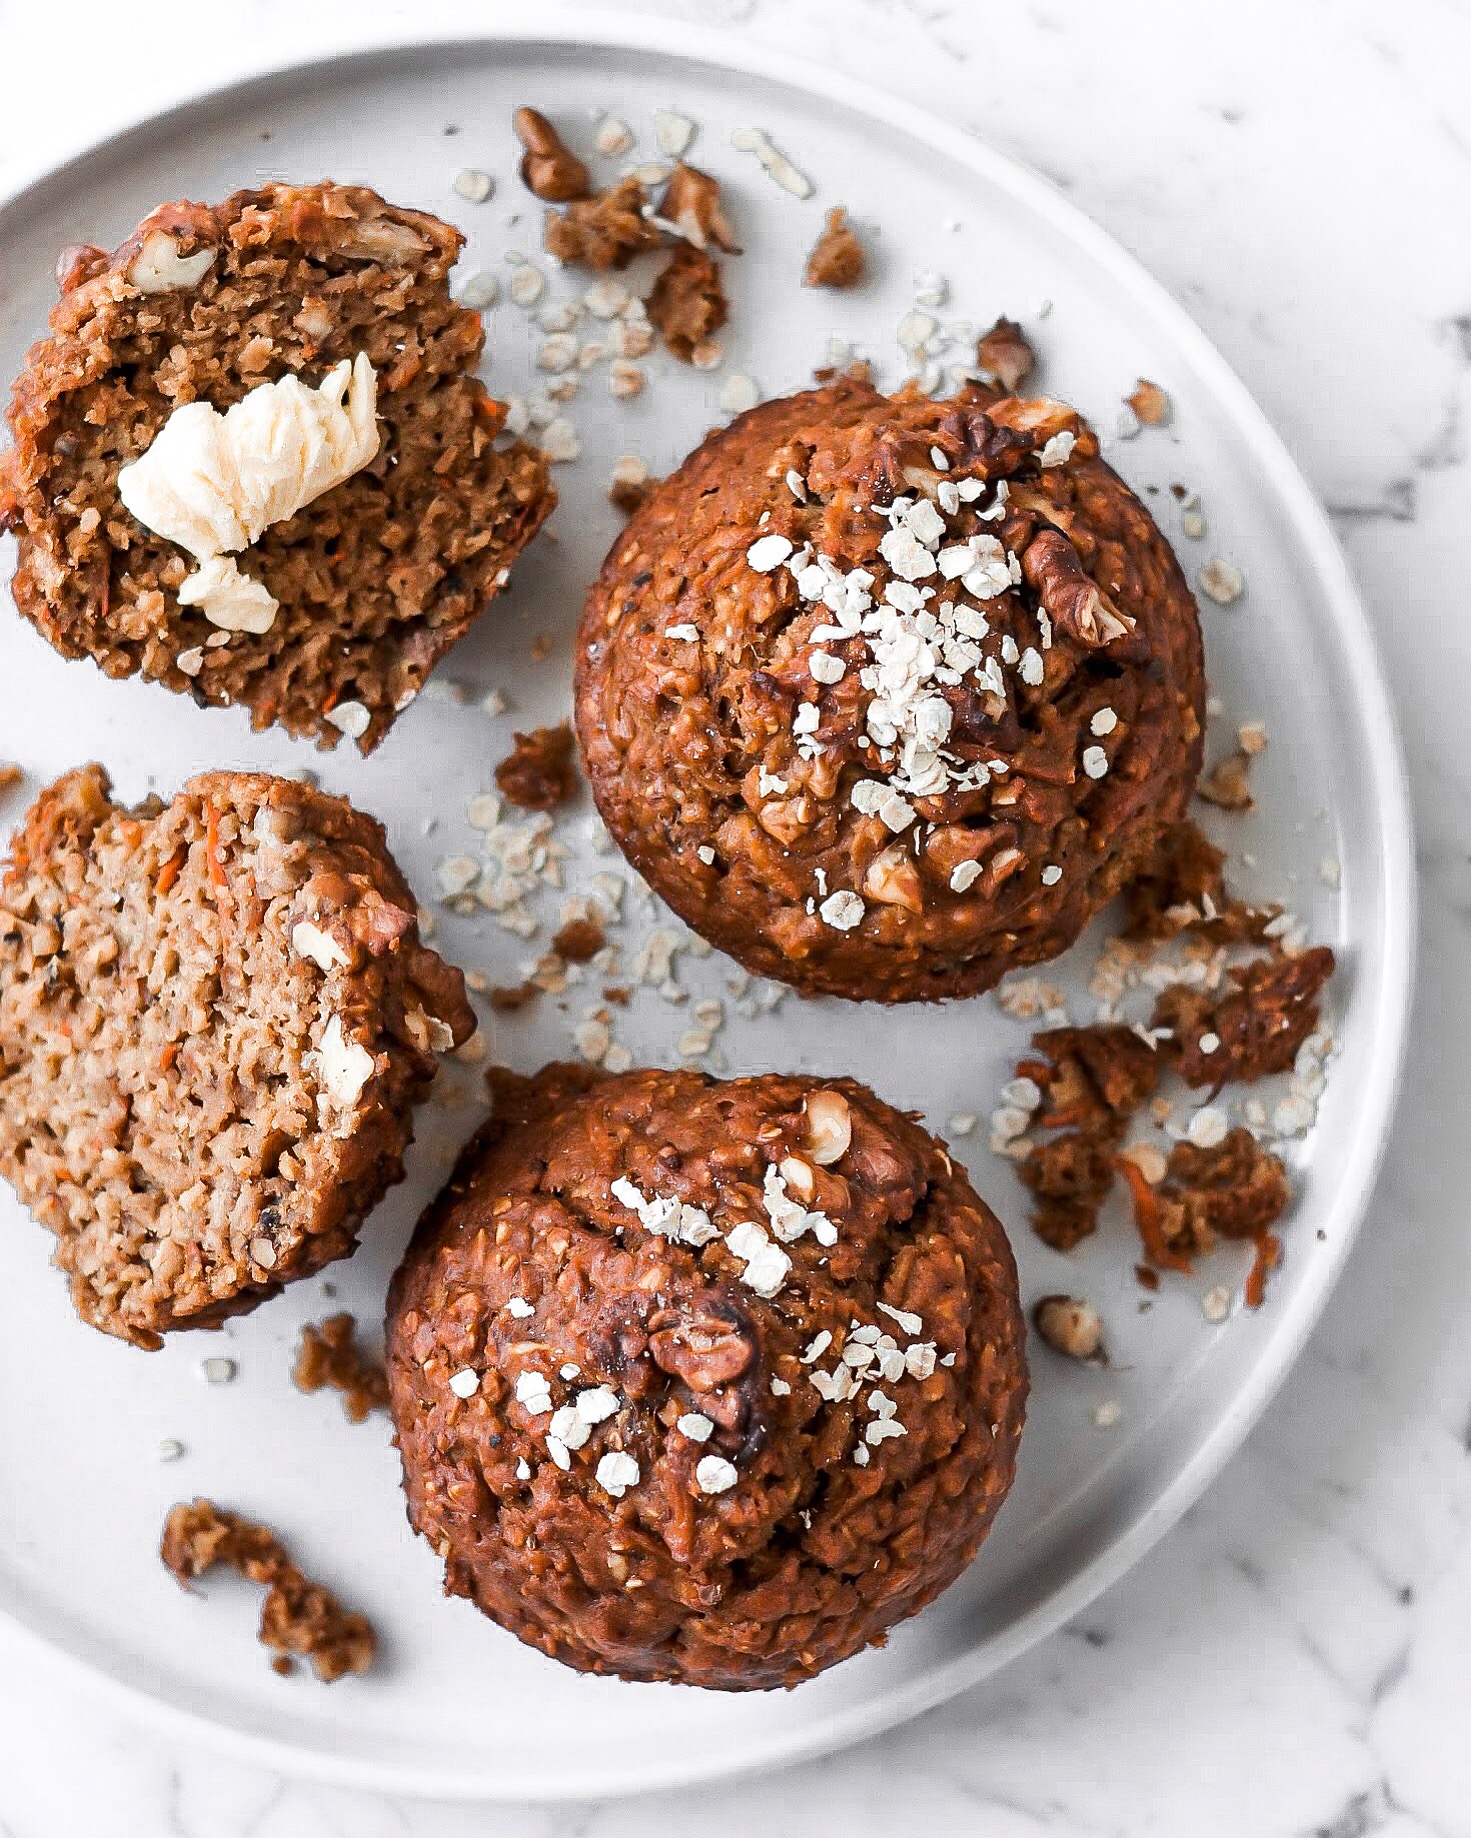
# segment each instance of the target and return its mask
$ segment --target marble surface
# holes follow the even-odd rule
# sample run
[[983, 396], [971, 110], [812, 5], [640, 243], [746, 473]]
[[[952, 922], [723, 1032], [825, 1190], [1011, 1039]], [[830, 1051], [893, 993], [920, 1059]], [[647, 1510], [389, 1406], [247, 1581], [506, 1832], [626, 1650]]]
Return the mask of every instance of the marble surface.
[[[1401, 1116], [1360, 1247], [1318, 1333], [1267, 1418], [1201, 1504], [1119, 1587], [1003, 1675], [920, 1722], [817, 1765], [691, 1795], [560, 1809], [430, 1807], [290, 1783], [156, 1738], [0, 1640], [0, 1837], [263, 1838], [588, 1834], [874, 1834], [946, 1827], [1001, 1838], [1054, 1834], [1187, 1838], [1401, 1838], [1471, 1833], [1471, 1336], [1471, 1255], [1465, 1230], [1471, 1149], [1458, 1098], [1471, 1000], [1471, 756], [1466, 749], [1471, 580], [1462, 533], [1471, 507], [1471, 238], [1464, 233], [1471, 180], [1471, 5], [1465, 0], [1245, 0], [1204, 10], [1153, 0], [1016, 0], [1004, 10], [983, 0], [671, 0], [662, 10], [856, 69], [929, 104], [1041, 169], [1144, 260], [1204, 326], [1251, 386], [1329, 507], [1369, 601], [1404, 727], [1414, 781], [1423, 875], [1420, 990]], [[188, 0], [67, 8], [66, 119], [57, 114], [55, 9], [0, 0], [6, 68], [36, 77], [8, 91], [0, 128], [0, 185], [93, 122], [99, 127], [177, 84], [181, 66], [202, 84], [227, 79], [241, 39], [284, 54], [332, 45], [343, 9], [326, 0], [241, 0], [217, 13]], [[352, 12], [400, 22], [492, 19], [497, 8], [358, 1]]]

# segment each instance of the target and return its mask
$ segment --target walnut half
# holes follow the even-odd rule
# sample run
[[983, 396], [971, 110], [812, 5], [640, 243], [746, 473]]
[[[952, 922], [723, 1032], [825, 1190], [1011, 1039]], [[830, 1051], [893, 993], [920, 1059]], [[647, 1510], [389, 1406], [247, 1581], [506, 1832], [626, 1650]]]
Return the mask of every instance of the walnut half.
[[1089, 648], [1099, 648], [1132, 631], [1135, 621], [1119, 610], [1087, 574], [1073, 546], [1060, 531], [1044, 527], [1033, 539], [1020, 559], [1024, 578], [1037, 594], [1054, 627]]
[[525, 150], [520, 166], [520, 177], [534, 195], [546, 202], [564, 203], [588, 197], [592, 189], [588, 168], [565, 144], [551, 122], [537, 110], [521, 106], [513, 115], [513, 129]]

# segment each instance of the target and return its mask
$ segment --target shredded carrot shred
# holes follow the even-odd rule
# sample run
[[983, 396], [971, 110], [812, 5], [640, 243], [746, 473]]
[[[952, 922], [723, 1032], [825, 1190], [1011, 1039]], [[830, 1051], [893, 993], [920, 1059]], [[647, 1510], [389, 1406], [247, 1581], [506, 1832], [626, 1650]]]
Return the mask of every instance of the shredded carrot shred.
[[163, 866], [155, 882], [155, 892], [159, 895], [166, 894], [176, 882], [187, 857], [187, 849], [185, 845], [181, 845]]
[[1253, 1264], [1245, 1285], [1245, 1300], [1248, 1308], [1258, 1309], [1264, 1301], [1267, 1279], [1270, 1273], [1281, 1262], [1282, 1248], [1280, 1239], [1270, 1232], [1263, 1232], [1255, 1240], [1256, 1252]]
[[219, 811], [211, 804], [208, 810], [206, 837], [206, 849], [209, 878], [216, 888], [222, 889], [228, 887], [228, 878], [219, 854]]
[[1123, 1176], [1131, 1191], [1136, 1226], [1148, 1260], [1158, 1267], [1189, 1275], [1193, 1267], [1188, 1260], [1168, 1246], [1164, 1239], [1160, 1222], [1158, 1198], [1136, 1163], [1120, 1156], [1115, 1161], [1116, 1171]]

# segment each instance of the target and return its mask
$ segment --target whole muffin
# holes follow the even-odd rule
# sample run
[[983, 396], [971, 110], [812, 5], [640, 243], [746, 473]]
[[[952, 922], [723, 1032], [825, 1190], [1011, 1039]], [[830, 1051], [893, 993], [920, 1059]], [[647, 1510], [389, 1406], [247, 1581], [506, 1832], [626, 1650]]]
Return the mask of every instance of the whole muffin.
[[506, 413], [474, 375], [485, 341], [480, 316], [451, 300], [448, 279], [464, 238], [436, 217], [391, 206], [369, 189], [325, 184], [244, 191], [213, 207], [183, 202], [159, 206], [112, 255], [88, 244], [63, 251], [56, 270], [62, 294], [15, 387], [9, 418], [15, 447], [0, 458], [0, 525], [17, 533], [16, 606], [65, 657], [90, 657], [113, 678], [140, 674], [210, 705], [245, 704], [258, 728], [274, 723], [331, 747], [347, 734], [366, 752], [378, 743], [438, 660], [487, 606], [556, 501], [542, 455], [520, 442], [496, 444]]
[[601, 816], [630, 860], [681, 918], [752, 971], [816, 993], [892, 1002], [966, 995], [990, 987], [1008, 970], [1056, 956], [1146, 861], [1162, 831], [1183, 814], [1201, 763], [1205, 681], [1196, 607], [1174, 556], [1145, 508], [1101, 458], [1093, 430], [1061, 402], [1003, 397], [977, 386], [939, 403], [911, 388], [891, 398], [853, 378], [758, 407], [712, 435], [645, 502], [609, 554], [580, 626], [576, 689], [577, 728]]
[[528, 1643], [579, 1670], [737, 1690], [793, 1685], [874, 1643], [952, 1582], [975, 1554], [1011, 1484], [1027, 1389], [1014, 1260], [1001, 1227], [937, 1140], [854, 1081], [769, 1075], [723, 1083], [686, 1069], [599, 1078], [581, 1067], [558, 1066], [502, 1090], [495, 1114], [420, 1225], [389, 1293], [387, 1366], [411, 1522], [445, 1559], [445, 1584]]
[[414, 1106], [426, 1093], [441, 1051], [465, 1039], [475, 1026], [460, 974], [419, 941], [415, 901], [389, 853], [382, 826], [340, 799], [273, 776], [216, 772], [193, 779], [172, 801], [128, 809], [112, 801], [107, 774], [95, 764], [66, 775], [41, 795], [19, 831], [0, 886], [0, 1170], [58, 1242], [55, 1254], [83, 1320], [142, 1347], [155, 1348], [169, 1329], [212, 1326], [354, 1249], [360, 1222], [402, 1173]]

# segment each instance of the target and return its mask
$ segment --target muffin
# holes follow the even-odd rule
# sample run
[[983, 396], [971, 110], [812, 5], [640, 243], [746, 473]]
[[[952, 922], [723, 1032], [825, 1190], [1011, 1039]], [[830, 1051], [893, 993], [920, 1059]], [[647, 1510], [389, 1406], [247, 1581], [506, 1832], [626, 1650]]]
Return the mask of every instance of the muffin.
[[742, 414], [656, 487], [613, 546], [582, 617], [576, 677], [577, 729], [601, 817], [632, 863], [682, 919], [749, 969], [805, 992], [890, 1002], [962, 996], [991, 987], [1006, 971], [1055, 957], [1146, 861], [1161, 833], [1183, 813], [1201, 763], [1204, 687], [1198, 613], [1176, 560], [1145, 508], [1101, 458], [1095, 433], [1065, 404], [970, 388], [938, 402], [911, 388], [889, 398], [853, 377]]
[[1011, 1484], [1027, 1391], [1015, 1268], [1003, 1230], [936, 1139], [853, 1080], [769, 1075], [723, 1083], [689, 1070], [604, 1076], [556, 1065], [510, 1089], [418, 1229], [390, 1290], [387, 1337], [391, 1405], [402, 1453], [409, 1519], [445, 1560], [445, 1585], [531, 1645], [579, 1670], [737, 1690], [792, 1686], [874, 1643], [952, 1582], [975, 1554]]
[[419, 942], [414, 899], [387, 849], [383, 827], [342, 800], [273, 776], [214, 772], [194, 779], [166, 806], [155, 798], [131, 811], [111, 801], [108, 775], [95, 764], [68, 774], [42, 794], [20, 829], [0, 887], [0, 1170], [57, 1242], [55, 1262], [68, 1275], [77, 1312], [92, 1325], [148, 1349], [174, 1328], [214, 1326], [353, 1249], [360, 1222], [402, 1172], [413, 1110], [434, 1077], [437, 1053], [465, 1039], [475, 1026], [460, 974]]
[[111, 255], [88, 245], [65, 250], [57, 265], [62, 296], [15, 386], [9, 419], [15, 446], [0, 459], [0, 526], [15, 530], [20, 555], [12, 589], [19, 609], [65, 657], [91, 657], [110, 677], [145, 676], [208, 705], [244, 704], [257, 728], [274, 723], [330, 747], [347, 734], [366, 752], [378, 743], [437, 662], [486, 607], [556, 501], [542, 456], [520, 442], [498, 442], [506, 411], [473, 375], [485, 340], [480, 316], [452, 302], [447, 279], [464, 239], [433, 216], [392, 207], [367, 188], [321, 185], [240, 192], [219, 206], [164, 204]]

